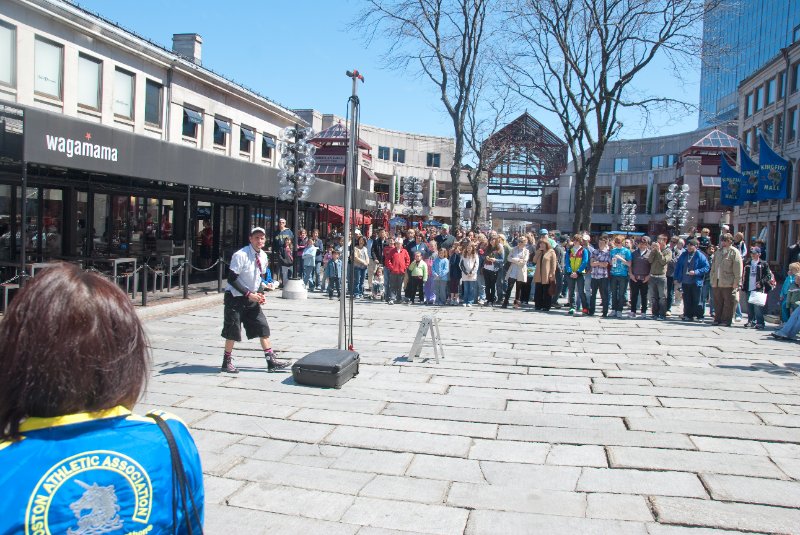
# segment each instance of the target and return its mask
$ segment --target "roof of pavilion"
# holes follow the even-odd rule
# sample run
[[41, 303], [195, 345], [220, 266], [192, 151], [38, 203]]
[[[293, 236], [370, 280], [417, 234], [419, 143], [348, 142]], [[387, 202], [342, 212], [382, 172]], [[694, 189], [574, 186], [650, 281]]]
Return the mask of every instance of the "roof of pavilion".
[[[349, 140], [349, 131], [341, 121], [323, 130], [309, 140], [319, 145], [328, 144], [347, 144]], [[358, 147], [365, 150], [371, 150], [372, 147], [362, 139], [358, 138]]]

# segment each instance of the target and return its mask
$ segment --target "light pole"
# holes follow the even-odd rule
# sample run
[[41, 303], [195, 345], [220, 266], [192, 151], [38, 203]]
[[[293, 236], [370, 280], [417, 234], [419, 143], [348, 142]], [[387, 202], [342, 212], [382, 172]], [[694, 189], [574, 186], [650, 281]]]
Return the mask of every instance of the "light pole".
[[306, 290], [302, 283], [302, 276], [298, 267], [302, 267], [302, 259], [298, 258], [299, 214], [299, 201], [307, 199], [310, 193], [310, 189], [316, 179], [312, 170], [315, 164], [314, 155], [316, 147], [308, 142], [314, 134], [312, 128], [303, 128], [296, 124], [281, 131], [281, 155], [278, 175], [281, 186], [278, 197], [282, 200], [293, 200], [294, 239], [293, 254], [293, 274], [289, 281], [295, 281], [288, 285], [284, 285], [283, 297], [289, 299], [302, 299], [307, 297]]
[[621, 224], [620, 229], [629, 232], [635, 231], [636, 213], [637, 206], [635, 202], [628, 201], [621, 204]]
[[666, 222], [668, 226], [676, 228], [676, 234], [680, 234], [683, 226], [686, 224], [688, 217], [688, 211], [686, 207], [688, 200], [690, 186], [684, 184], [679, 187], [677, 184], [670, 184], [666, 198], [668, 202], [666, 214], [667, 218]]
[[404, 206], [403, 213], [409, 220], [409, 228], [411, 217], [421, 215], [422, 211], [423, 188], [422, 181], [419, 177], [410, 176], [403, 178], [402, 192], [401, 199]]

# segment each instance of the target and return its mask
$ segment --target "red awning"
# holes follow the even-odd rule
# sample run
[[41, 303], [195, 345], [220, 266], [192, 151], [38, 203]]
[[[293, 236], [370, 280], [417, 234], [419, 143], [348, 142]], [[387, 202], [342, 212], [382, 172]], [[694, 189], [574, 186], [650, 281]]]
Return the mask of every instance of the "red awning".
[[[343, 224], [344, 214], [344, 207], [333, 205], [320, 205], [329, 211], [329, 222], [336, 224]], [[372, 220], [370, 216], [361, 214], [358, 210], [352, 210], [351, 221], [356, 225], [368, 225], [372, 223]]]

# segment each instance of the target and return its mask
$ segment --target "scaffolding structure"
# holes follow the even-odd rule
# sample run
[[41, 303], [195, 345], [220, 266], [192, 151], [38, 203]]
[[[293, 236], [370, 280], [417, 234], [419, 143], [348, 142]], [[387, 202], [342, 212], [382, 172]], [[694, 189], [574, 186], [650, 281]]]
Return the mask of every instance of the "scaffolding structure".
[[565, 143], [526, 112], [485, 140], [483, 146], [488, 164], [488, 194], [540, 197], [544, 187], [557, 185], [559, 177], [567, 168], [567, 147]]

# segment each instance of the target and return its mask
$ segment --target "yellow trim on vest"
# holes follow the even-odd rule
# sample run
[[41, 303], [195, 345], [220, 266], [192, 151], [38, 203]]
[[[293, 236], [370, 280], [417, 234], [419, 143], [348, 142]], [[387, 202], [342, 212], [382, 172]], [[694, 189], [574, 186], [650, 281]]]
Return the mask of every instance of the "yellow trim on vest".
[[10, 446], [16, 443], [20, 442], [25, 439], [24, 435], [23, 437], [21, 437], [19, 441], [4, 441], [0, 442], [0, 451], [1, 451], [5, 448]]
[[130, 415], [132, 411], [122, 406], [118, 406], [113, 408], [100, 411], [79, 413], [54, 417], [30, 417], [20, 424], [20, 432], [30, 431], [53, 427], [68, 425], [102, 419]]

